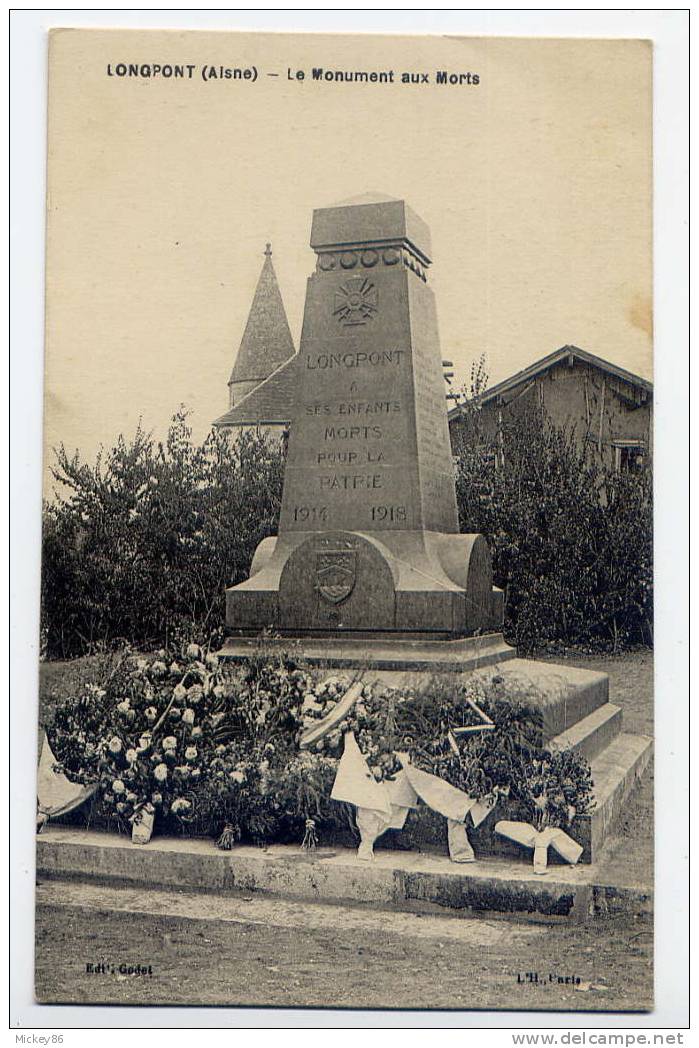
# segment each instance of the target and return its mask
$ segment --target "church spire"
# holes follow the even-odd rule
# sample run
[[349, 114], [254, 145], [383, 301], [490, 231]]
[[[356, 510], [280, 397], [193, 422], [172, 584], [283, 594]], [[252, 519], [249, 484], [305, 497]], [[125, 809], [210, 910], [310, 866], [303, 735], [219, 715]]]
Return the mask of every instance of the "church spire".
[[238, 402], [283, 363], [294, 355], [295, 350], [272, 262], [271, 244], [267, 242], [264, 254], [264, 261], [241, 343], [229, 380], [229, 407]]

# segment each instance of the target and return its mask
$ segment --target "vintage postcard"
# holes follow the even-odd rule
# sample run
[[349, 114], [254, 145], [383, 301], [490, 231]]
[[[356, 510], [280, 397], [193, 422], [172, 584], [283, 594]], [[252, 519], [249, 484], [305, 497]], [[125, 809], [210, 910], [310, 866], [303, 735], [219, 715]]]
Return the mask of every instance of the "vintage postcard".
[[35, 980], [39, 1003], [600, 1012], [653, 1010], [653, 562], [652, 43], [641, 40], [58, 29], [49, 39], [45, 422]]

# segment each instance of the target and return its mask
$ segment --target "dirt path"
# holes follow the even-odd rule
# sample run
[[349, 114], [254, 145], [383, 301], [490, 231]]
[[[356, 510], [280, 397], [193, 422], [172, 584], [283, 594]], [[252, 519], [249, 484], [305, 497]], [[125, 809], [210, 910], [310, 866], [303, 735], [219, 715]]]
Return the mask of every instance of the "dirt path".
[[[652, 930], [646, 919], [599, 920], [586, 926], [476, 917], [460, 918], [475, 925], [460, 941], [436, 931], [418, 937], [392, 926], [392, 913], [383, 910], [377, 927], [366, 931], [339, 906], [325, 926], [286, 926], [272, 917], [262, 921], [252, 912], [250, 923], [124, 913], [38, 905], [36, 994], [44, 1002], [221, 1005], [264, 1005], [288, 1007], [581, 1010], [646, 1010], [652, 1007]], [[152, 974], [132, 975], [118, 973], [120, 964], [153, 968]], [[500, 919], [507, 926], [503, 937], [491, 934]], [[87, 965], [105, 964], [107, 971], [87, 972]], [[527, 972], [538, 972], [539, 984], [525, 981]], [[567, 977], [580, 979], [580, 988], [559, 981]]]

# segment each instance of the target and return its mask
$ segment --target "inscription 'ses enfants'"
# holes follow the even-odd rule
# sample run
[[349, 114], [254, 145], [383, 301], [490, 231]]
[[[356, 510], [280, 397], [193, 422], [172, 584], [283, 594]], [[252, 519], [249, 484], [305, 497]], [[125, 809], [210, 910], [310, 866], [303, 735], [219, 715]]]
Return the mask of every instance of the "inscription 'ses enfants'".
[[370, 414], [384, 414], [399, 413], [401, 409], [400, 401], [392, 401], [368, 402], [363, 401], [341, 402], [336, 404], [318, 403], [305, 405], [305, 413], [309, 416], [348, 416]]

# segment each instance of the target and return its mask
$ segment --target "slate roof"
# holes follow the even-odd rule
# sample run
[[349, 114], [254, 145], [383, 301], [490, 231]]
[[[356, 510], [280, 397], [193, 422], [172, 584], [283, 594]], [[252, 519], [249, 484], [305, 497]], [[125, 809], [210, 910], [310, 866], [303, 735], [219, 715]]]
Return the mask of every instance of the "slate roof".
[[282, 364], [294, 355], [295, 349], [271, 258], [271, 246], [267, 244], [265, 258], [240, 346], [230, 377], [229, 383], [260, 381], [265, 379]]
[[294, 400], [296, 368], [297, 358], [295, 356], [279, 366], [272, 373], [221, 417], [214, 421], [213, 425], [218, 427], [256, 425], [287, 424], [291, 418]]
[[[519, 372], [484, 391], [478, 398], [478, 403], [486, 404], [502, 396], [526, 382], [534, 379], [558, 363], [566, 362], [571, 358], [591, 365], [649, 394], [653, 393], [653, 384], [639, 376], [573, 345], [565, 345]], [[457, 405], [449, 411], [449, 419], [458, 418], [461, 408]]]

